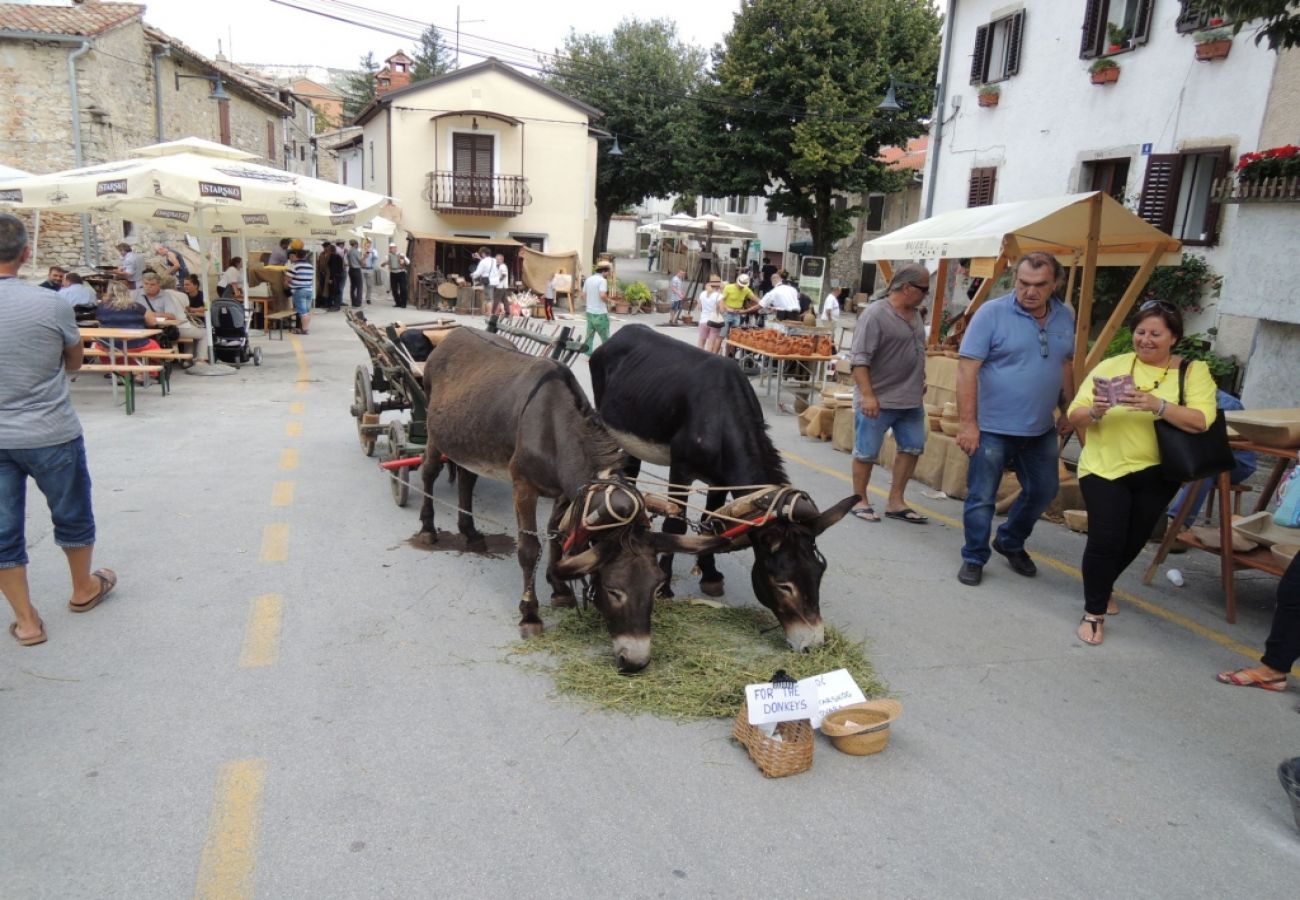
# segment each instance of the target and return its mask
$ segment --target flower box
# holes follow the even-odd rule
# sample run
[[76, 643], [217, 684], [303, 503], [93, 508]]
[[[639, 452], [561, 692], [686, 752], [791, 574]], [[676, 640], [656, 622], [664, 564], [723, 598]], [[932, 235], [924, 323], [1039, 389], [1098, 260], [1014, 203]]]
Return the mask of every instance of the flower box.
[[1091, 80], [1093, 84], [1105, 84], [1114, 83], [1118, 81], [1120, 70], [1118, 66], [1112, 66], [1110, 67], [1102, 68], [1092, 71], [1091, 76]]
[[1220, 40], [1197, 43], [1195, 49], [1197, 61], [1209, 61], [1227, 58], [1229, 54], [1233, 43], [1231, 39]]
[[990, 92], [981, 91], [978, 96], [978, 103], [980, 107], [995, 107], [999, 104], [1000, 92], [995, 91]]

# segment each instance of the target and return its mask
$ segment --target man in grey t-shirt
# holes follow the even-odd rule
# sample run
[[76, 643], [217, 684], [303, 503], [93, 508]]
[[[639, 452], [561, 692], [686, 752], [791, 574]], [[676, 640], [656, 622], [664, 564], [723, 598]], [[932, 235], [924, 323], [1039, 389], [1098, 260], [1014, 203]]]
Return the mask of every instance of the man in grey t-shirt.
[[15, 614], [8, 633], [23, 647], [45, 642], [44, 623], [32, 603], [28, 584], [25, 521], [27, 480], [32, 478], [45, 497], [53, 520], [54, 541], [65, 551], [73, 583], [69, 607], [76, 613], [95, 607], [116, 585], [116, 575], [109, 569], [91, 571], [95, 532], [90, 483], [80, 422], [70, 403], [66, 373], [82, 366], [83, 346], [71, 306], [54, 292], [18, 281], [16, 272], [30, 256], [26, 228], [18, 217], [0, 213], [0, 589]]
[[901, 265], [891, 280], [885, 296], [868, 305], [860, 315], [854, 330], [851, 359], [855, 388], [855, 438], [852, 459], [853, 488], [861, 499], [850, 513], [865, 521], [880, 521], [866, 494], [870, 476], [887, 431], [893, 431], [896, 451], [885, 517], [914, 524], [924, 524], [928, 519], [906, 506], [904, 491], [926, 442], [927, 423], [923, 405], [925, 385], [925, 334], [918, 308], [929, 292], [930, 273], [920, 264]]

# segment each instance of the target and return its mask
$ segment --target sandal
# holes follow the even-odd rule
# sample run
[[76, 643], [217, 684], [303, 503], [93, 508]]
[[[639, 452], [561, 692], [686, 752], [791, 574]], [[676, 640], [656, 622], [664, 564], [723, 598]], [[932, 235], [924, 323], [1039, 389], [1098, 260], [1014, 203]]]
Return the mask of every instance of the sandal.
[[17, 635], [17, 623], [12, 623], [9, 627], [9, 634], [22, 646], [33, 646], [46, 642], [47, 636], [43, 625], [43, 621], [39, 621], [40, 631], [36, 635], [24, 638]]
[[1277, 678], [1266, 678], [1262, 676], [1255, 670], [1244, 667], [1238, 670], [1218, 673], [1215, 679], [1221, 683], [1241, 686], [1258, 687], [1265, 690], [1277, 692], [1283, 692], [1287, 690], [1287, 679], [1285, 674]]
[[1108, 604], [1105, 615], [1110, 616], [1116, 616], [1121, 612], [1117, 602], [1112, 595], [1108, 600]]
[[[1085, 614], [1081, 619], [1079, 627], [1076, 631], [1077, 637], [1086, 644], [1094, 646], [1102, 644], [1104, 635], [1104, 617]], [[1090, 634], [1085, 636], [1083, 629], [1084, 624], [1090, 625]]]
[[117, 582], [117, 575], [110, 569], [99, 569], [91, 574], [99, 581], [100, 585], [98, 593], [88, 601], [81, 604], [69, 602], [69, 609], [74, 612], [86, 612], [92, 609], [109, 596]]
[[887, 518], [903, 521], [912, 524], [925, 524], [929, 521], [927, 517], [916, 512], [909, 507], [905, 507], [895, 511], [886, 511], [884, 515]]
[[856, 507], [850, 510], [850, 514], [863, 521], [870, 522], [881, 522], [880, 516], [874, 510], [870, 505], [862, 507]]

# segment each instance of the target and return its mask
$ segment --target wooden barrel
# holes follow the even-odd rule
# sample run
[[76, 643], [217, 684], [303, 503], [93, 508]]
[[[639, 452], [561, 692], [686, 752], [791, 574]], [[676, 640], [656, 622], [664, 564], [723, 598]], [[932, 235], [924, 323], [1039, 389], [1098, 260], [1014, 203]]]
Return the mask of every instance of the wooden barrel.
[[443, 299], [450, 300], [456, 300], [458, 296], [458, 286], [453, 282], [449, 281], [445, 281], [438, 285], [437, 290], [438, 296]]

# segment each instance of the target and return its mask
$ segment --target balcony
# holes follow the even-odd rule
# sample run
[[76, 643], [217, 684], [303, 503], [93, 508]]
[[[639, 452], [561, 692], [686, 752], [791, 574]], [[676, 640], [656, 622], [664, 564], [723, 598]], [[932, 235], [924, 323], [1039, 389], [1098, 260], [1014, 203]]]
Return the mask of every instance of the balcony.
[[1300, 202], [1300, 176], [1281, 176], [1251, 180], [1244, 180], [1230, 176], [1214, 182], [1211, 198], [1215, 201], [1229, 204], [1275, 202]]
[[531, 201], [526, 177], [518, 175], [468, 175], [445, 171], [428, 173], [426, 192], [433, 210], [440, 213], [451, 214], [508, 217], [520, 214]]

